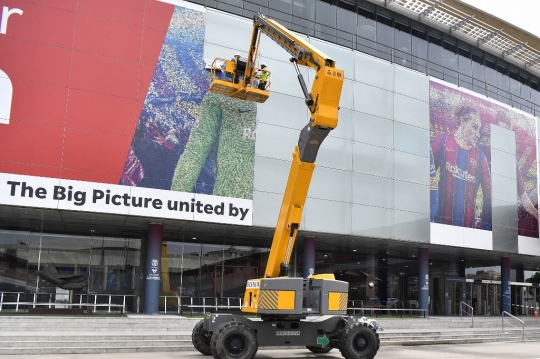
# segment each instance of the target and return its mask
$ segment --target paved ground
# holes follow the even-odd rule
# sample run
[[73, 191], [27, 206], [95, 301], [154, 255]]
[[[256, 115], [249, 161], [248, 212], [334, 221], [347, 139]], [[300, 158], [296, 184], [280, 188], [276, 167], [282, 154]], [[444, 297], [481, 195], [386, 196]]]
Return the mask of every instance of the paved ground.
[[[381, 347], [375, 359], [405, 359], [409, 358], [422, 359], [476, 359], [481, 358], [500, 359], [540, 359], [540, 346], [538, 342], [526, 342], [524, 343], [493, 343], [458, 345], [437, 345], [404, 347], [400, 346], [389, 346]], [[195, 351], [187, 351], [179, 353], [137, 353], [115, 354], [73, 355], [14, 355], [0, 356], [4, 359], [144, 359], [150, 358], [157, 359], [212, 359], [212, 356], [203, 356]], [[314, 358], [327, 359], [342, 358], [338, 350], [334, 349], [329, 354], [313, 354], [305, 350], [262, 350], [257, 353], [256, 359], [291, 359]]]

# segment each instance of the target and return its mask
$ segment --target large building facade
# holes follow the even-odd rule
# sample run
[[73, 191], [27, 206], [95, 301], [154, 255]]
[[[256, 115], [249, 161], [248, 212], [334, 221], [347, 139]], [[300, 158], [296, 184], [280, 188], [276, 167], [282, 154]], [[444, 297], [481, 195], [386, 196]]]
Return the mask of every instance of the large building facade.
[[[258, 59], [270, 68], [270, 97], [263, 105], [227, 98], [210, 92], [209, 66], [214, 58], [230, 58], [237, 52], [245, 57], [251, 36], [252, 15], [259, 12], [273, 18], [334, 59], [345, 77], [337, 125], [321, 147], [291, 262], [292, 276], [329, 272], [350, 283], [349, 307], [423, 308], [431, 315], [460, 315], [464, 303], [474, 308], [475, 315], [500, 315], [503, 310], [519, 315], [534, 315], [540, 296], [540, 243], [538, 227], [538, 113], [540, 109], [540, 39], [455, 0], [433, 5], [423, 1], [253, 0], [188, 1], [174, 0], [68, 0], [60, 2], [41, 0], [0, 0], [3, 9], [0, 30], [0, 249], [0, 310], [17, 310], [16, 302], [69, 300], [73, 302], [126, 303], [129, 311], [148, 311], [142, 304], [159, 292], [159, 311], [175, 310], [178, 303], [195, 308], [207, 304], [240, 304], [247, 279], [263, 275], [289, 169], [293, 149], [310, 115], [288, 53], [263, 36]], [[83, 278], [70, 292], [36, 273], [52, 267], [61, 275], [79, 275]], [[309, 85], [315, 72], [300, 68]]]

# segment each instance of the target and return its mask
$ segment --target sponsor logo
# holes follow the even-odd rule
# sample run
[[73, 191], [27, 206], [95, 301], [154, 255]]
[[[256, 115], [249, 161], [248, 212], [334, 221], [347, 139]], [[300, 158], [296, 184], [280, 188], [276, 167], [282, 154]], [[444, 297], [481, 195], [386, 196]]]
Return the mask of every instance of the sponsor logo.
[[452, 165], [448, 162], [446, 162], [446, 171], [450, 172], [454, 177], [468, 182], [475, 183], [475, 176], [471, 175], [468, 171], [464, 171], [455, 165]]
[[299, 331], [276, 331], [276, 336], [300, 336], [301, 334], [301, 332]]

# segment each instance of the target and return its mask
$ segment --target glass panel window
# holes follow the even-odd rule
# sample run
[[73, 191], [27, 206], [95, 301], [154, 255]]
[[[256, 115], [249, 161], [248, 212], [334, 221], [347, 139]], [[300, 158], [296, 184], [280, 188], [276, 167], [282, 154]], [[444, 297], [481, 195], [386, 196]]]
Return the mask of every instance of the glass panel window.
[[376, 33], [376, 56], [392, 62], [392, 54], [394, 46], [394, 30], [392, 26], [392, 19], [388, 17], [381, 15], [377, 14]]
[[508, 65], [506, 62], [502, 61], [499, 59], [497, 62], [497, 84], [498, 88], [506, 92], [509, 92], [510, 83], [509, 80], [510, 80], [508, 76]]
[[375, 54], [376, 27], [376, 23], [374, 19], [374, 13], [369, 13], [367, 10], [362, 12], [373, 17], [366, 17], [362, 14], [357, 15], [357, 21], [358, 25], [357, 30], [357, 41], [356, 50], [373, 55]]
[[312, 36], [314, 35], [315, 9], [315, 3], [311, 0], [294, 0], [293, 3], [293, 21], [292, 30], [300, 32]]
[[427, 72], [428, 45], [427, 40], [427, 29], [420, 24], [414, 23], [411, 30], [412, 38], [411, 46], [412, 44], [412, 68], [423, 73]]
[[460, 74], [462, 74], [466, 75], [470, 77], [473, 75], [473, 66], [472, 61], [470, 58], [460, 55], [458, 55], [458, 70]]
[[473, 78], [474, 78], [481, 81], [485, 81], [484, 55], [482, 50], [477, 49], [473, 48], [472, 55], [472, 74]]
[[496, 87], [497, 85], [497, 77], [496, 64], [496, 60], [493, 56], [486, 54], [487, 55], [485, 59], [485, 80], [487, 84], [492, 85]]
[[273, 9], [287, 14], [292, 14], [292, 1], [290, 0], [273, 0], [268, 2], [269, 9]]
[[411, 67], [411, 58], [412, 44], [411, 29], [410, 24], [408, 19], [404, 19], [400, 18], [395, 20], [394, 24], [395, 28], [394, 34], [395, 38], [395, 56], [394, 62], [397, 64], [408, 67]]
[[355, 41], [357, 25], [357, 16], [355, 12], [353, 12], [339, 8], [337, 10], [337, 43], [343, 46], [349, 47], [349, 48], [353, 47]]
[[315, 36], [324, 40], [332, 42], [336, 42], [336, 7], [319, 1], [315, 3], [315, 17], [316, 21], [315, 28]]
[[356, 1], [354, 0], [338, 0], [338, 7], [339, 7], [351, 12], [356, 12]]

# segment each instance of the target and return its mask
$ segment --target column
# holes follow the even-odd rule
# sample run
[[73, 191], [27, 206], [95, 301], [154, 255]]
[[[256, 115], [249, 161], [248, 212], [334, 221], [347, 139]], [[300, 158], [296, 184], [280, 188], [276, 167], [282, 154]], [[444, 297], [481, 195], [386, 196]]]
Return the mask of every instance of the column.
[[501, 306], [501, 315], [503, 311], [510, 313], [511, 309], [511, 297], [510, 274], [510, 257], [501, 257], [501, 298], [500, 302]]
[[159, 304], [161, 264], [162, 241], [163, 235], [163, 224], [159, 223], [149, 223], [146, 263], [146, 271], [144, 305], [144, 314], [159, 314]]
[[[429, 310], [429, 255], [428, 248], [418, 248], [418, 266], [419, 270], [418, 275], [418, 308], [420, 309]], [[424, 312], [419, 311], [418, 314], [420, 316], [424, 316]], [[428, 316], [430, 312], [426, 312], [425, 315]]]
[[315, 249], [315, 241], [316, 243], [315, 237], [304, 237], [303, 258], [303, 277], [306, 278], [315, 272], [315, 258], [316, 254]]
[[387, 255], [386, 255], [385, 251], [379, 251], [377, 259], [377, 272], [376, 276], [381, 280], [378, 284], [378, 296], [382, 302], [386, 302], [388, 299], [388, 268], [386, 259]]

